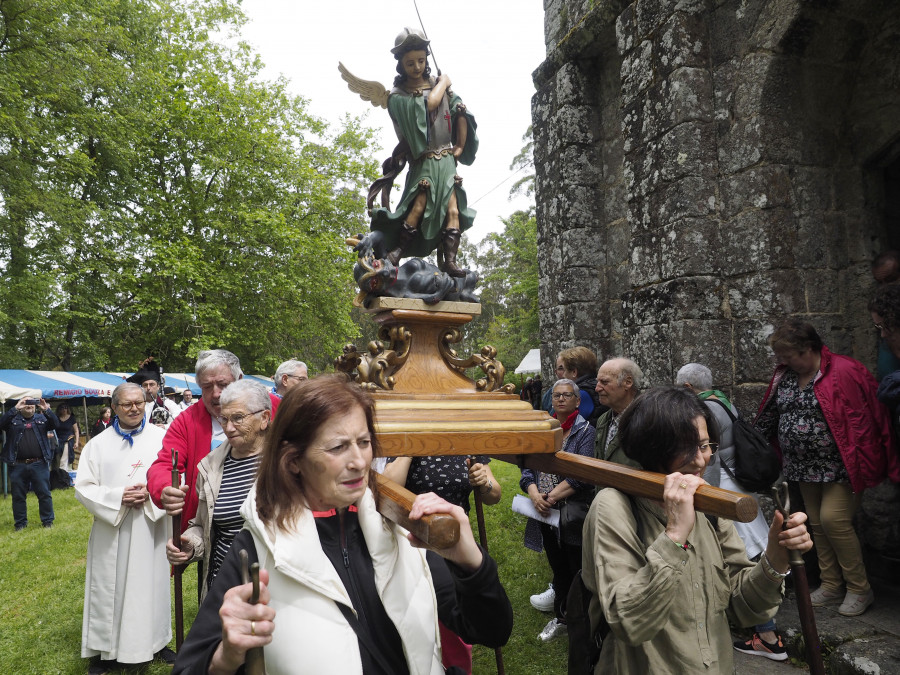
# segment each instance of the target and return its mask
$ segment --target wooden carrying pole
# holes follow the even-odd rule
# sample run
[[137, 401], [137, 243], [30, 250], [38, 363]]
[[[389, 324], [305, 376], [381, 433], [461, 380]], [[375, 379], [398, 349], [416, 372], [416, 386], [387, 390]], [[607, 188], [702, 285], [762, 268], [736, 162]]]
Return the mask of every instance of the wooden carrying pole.
[[409, 519], [409, 513], [416, 495], [388, 478], [376, 473], [376, 485], [378, 493], [378, 511], [385, 517], [408, 530], [430, 547], [438, 550], [448, 548], [456, 544], [459, 539], [459, 522], [448, 514], [432, 514], [415, 521]]
[[[547, 473], [552, 473], [605, 487], [613, 487], [630, 495], [662, 501], [665, 476], [657, 473], [637, 470], [623, 465], [564, 452], [553, 454], [531, 454], [518, 456], [520, 465]], [[701, 512], [739, 522], [751, 522], [757, 515], [757, 504], [754, 497], [710, 486], [704, 485], [695, 492], [695, 508]], [[513, 459], [506, 456], [498, 456], [497, 459]]]

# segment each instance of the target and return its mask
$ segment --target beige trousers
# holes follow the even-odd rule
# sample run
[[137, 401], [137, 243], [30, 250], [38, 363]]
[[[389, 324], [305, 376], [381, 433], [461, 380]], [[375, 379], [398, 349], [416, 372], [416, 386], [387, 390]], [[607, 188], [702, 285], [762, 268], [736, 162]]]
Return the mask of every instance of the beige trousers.
[[854, 495], [848, 482], [814, 483], [800, 482], [799, 487], [804, 500], [821, 572], [821, 586], [830, 591], [839, 591], [846, 583], [846, 591], [857, 594], [865, 594], [870, 590], [858, 537], [853, 526], [853, 517], [860, 503], [860, 495]]

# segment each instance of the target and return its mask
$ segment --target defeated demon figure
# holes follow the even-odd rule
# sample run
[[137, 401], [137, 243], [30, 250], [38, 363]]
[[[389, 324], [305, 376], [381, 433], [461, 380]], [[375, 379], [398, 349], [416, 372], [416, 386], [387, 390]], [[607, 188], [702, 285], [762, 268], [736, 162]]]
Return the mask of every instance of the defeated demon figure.
[[478, 303], [480, 299], [473, 293], [478, 279], [476, 272], [466, 271], [465, 277], [453, 277], [439, 270], [437, 266], [418, 258], [409, 259], [398, 267], [386, 259], [383, 234], [378, 230], [346, 240], [348, 245], [352, 245], [360, 257], [354, 268], [354, 277], [361, 290], [358, 300], [362, 304], [370, 297], [390, 297], [419, 299], [428, 304], [435, 304], [443, 300]]

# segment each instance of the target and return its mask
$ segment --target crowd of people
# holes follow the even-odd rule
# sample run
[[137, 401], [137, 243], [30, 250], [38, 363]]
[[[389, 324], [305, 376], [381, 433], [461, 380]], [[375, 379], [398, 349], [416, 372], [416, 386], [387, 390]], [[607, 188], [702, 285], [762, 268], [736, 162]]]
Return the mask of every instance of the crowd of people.
[[[290, 359], [277, 368], [272, 389], [243, 377], [239, 359], [225, 349], [201, 352], [194, 367], [201, 399], [164, 389], [159, 368], [149, 363], [115, 389], [79, 458], [75, 496], [94, 517], [87, 555], [82, 650], [92, 675], [158, 658], [173, 664], [177, 673], [236, 672], [263, 646], [268, 672], [471, 673], [471, 645], [503, 646], [512, 632], [512, 608], [498, 577], [496, 562], [475, 542], [467, 516], [473, 495], [480, 504], [497, 505], [503, 494], [488, 457], [379, 457], [371, 396], [341, 375], [310, 377], [305, 363]], [[555, 416], [563, 432], [562, 451], [665, 474], [662, 500], [651, 500], [542, 471], [523, 468], [519, 487], [530, 499], [536, 515], [525, 524], [524, 545], [546, 555], [552, 575], [548, 589], [531, 597], [533, 608], [553, 615], [538, 637], [545, 642], [566, 634], [571, 590], [588, 589], [591, 630], [603, 640], [593, 672], [731, 672], [734, 650], [779, 661], [788, 657], [774, 618], [784, 594], [789, 551], [815, 552], [821, 583], [810, 595], [813, 606], [834, 605], [842, 616], [862, 615], [874, 601], [853, 520], [863, 492], [888, 478], [899, 483], [900, 367], [876, 380], [861, 362], [831, 352], [811, 323], [788, 318], [767, 339], [777, 365], [752, 422], [782, 457], [782, 475], [802, 496], [803, 510], [738, 524], [696, 512], [693, 495], [704, 484], [747, 492], [736, 473], [740, 447], [734, 426], [741, 415], [704, 363], [684, 364], [671, 382], [650, 387], [636, 361], [621, 356], [601, 362], [583, 346], [562, 350], [555, 361], [556, 381], [543, 393], [538, 377], [526, 384], [521, 398]], [[51, 527], [55, 516], [47, 477], [55, 457], [66, 467], [81, 433], [66, 404], [52, 411], [44, 399], [22, 399], [0, 418], [16, 531], [27, 526], [26, 490], [35, 490], [42, 526]], [[377, 511], [376, 470], [417, 494], [409, 518], [448, 513], [462, 525], [459, 543], [437, 555]], [[202, 603], [179, 655], [171, 652], [170, 564], [182, 568], [196, 562]], [[868, 307], [884, 348], [900, 359], [900, 285], [881, 286]], [[255, 561], [260, 564], [258, 597], [243, 568]], [[731, 626], [753, 627], [752, 638], [733, 641]], [[167, 516], [180, 516], [181, 531], [172, 533]]]
[[[731, 649], [781, 662], [789, 657], [774, 620], [788, 568], [787, 548], [815, 552], [821, 583], [810, 595], [813, 607], [834, 606], [843, 617], [863, 614], [875, 602], [853, 521], [864, 491], [887, 480], [900, 483], [897, 434], [900, 429], [900, 360], [877, 381], [860, 361], [830, 352], [811, 323], [789, 318], [767, 338], [777, 365], [752, 423], [782, 458], [782, 476], [800, 495], [805, 511], [795, 513], [786, 525], [779, 514], [769, 523], [760, 509], [752, 523], [726, 523], [694, 516], [689, 497], [702, 483], [740, 492], [751, 492], [735, 477], [738, 449], [733, 428], [740, 415], [735, 405], [715, 386], [712, 371], [702, 363], [688, 363], [678, 370], [672, 386], [648, 387], [640, 368], [629, 358], [612, 358], [601, 365], [594, 380], [599, 403], [609, 408], [593, 421], [593, 457], [667, 474], [663, 502], [634, 498], [610, 488], [599, 491], [584, 522], [580, 542], [582, 579], [591, 593], [591, 629], [609, 631], [594, 672], [731, 672]], [[558, 553], [568, 545], [566, 503], [553, 504], [553, 491], [562, 478], [524, 470], [520, 484], [542, 516], [551, 508], [561, 510], [558, 528], [531, 520], [526, 528], [525, 546], [535, 547], [530, 531], [540, 531], [537, 550], [546, 550], [553, 577], [548, 590], [530, 597], [533, 608], [555, 613], [539, 637], [546, 641], [566, 632], [565, 608], [574, 572]], [[868, 308], [880, 337], [880, 365], [900, 357], [900, 286], [889, 282], [879, 288]], [[550, 401], [531, 390], [524, 399], [538, 401], [566, 427], [573, 415], [566, 393], [579, 391], [568, 375], [567, 349], [556, 360], [557, 379]], [[900, 279], [900, 252], [876, 260], [872, 273], [892, 267], [895, 281]], [[725, 609], [736, 625], [753, 627], [752, 638], [732, 642]]]

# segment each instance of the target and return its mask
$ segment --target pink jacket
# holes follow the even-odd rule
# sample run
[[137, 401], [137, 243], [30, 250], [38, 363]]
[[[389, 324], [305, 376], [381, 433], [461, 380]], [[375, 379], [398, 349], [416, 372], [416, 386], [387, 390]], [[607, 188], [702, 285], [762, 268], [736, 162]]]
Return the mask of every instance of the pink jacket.
[[[183, 474], [183, 483], [189, 486], [181, 519], [182, 532], [187, 529], [189, 522], [196, 514], [198, 503], [198, 495], [196, 490], [197, 472], [197, 465], [210, 452], [212, 437], [212, 421], [211, 416], [202, 401], [190, 406], [177, 416], [168, 429], [163, 439], [163, 446], [147, 473], [147, 485], [152, 501], [162, 509], [161, 494], [164, 487], [171, 486], [172, 452], [178, 451], [178, 471]], [[273, 417], [281, 399], [270, 393]]]
[[[850, 357], [832, 353], [823, 345], [821, 352], [820, 374], [814, 382], [814, 392], [829, 428], [835, 440], [848, 473], [853, 491], [857, 493], [879, 484], [888, 476], [893, 482], [900, 482], [900, 462], [887, 408], [876, 399], [877, 385], [875, 379], [862, 363]], [[757, 414], [757, 419], [767, 406], [774, 402], [777, 388], [787, 367], [778, 365]]]

